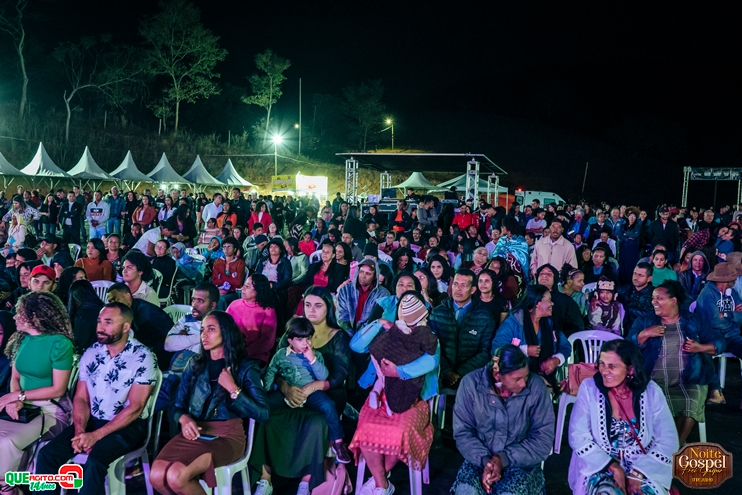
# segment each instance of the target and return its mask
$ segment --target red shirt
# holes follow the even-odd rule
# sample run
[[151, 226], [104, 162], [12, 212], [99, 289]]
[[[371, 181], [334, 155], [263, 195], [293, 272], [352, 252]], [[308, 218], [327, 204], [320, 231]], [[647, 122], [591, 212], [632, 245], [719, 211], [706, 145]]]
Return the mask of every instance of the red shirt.
[[327, 287], [329, 283], [329, 275], [325, 272], [320, 269], [315, 275], [313, 279], [313, 285], [321, 287]]
[[359, 291], [358, 299], [356, 308], [355, 317], [354, 323], [357, 324], [362, 317], [364, 308], [373, 286], [368, 286], [365, 290], [360, 284], [356, 284]]

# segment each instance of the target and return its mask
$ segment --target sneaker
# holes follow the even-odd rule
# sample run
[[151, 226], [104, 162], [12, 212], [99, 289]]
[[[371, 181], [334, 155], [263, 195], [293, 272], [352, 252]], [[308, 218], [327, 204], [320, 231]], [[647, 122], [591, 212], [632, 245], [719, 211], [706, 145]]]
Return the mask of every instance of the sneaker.
[[374, 410], [378, 409], [379, 405], [379, 398], [377, 393], [372, 391], [369, 395], [369, 407]]
[[357, 495], [372, 495], [375, 488], [376, 488], [375, 481], [374, 477], [372, 475], [363, 485], [357, 493]]
[[722, 393], [722, 392], [718, 390], [713, 390], [709, 395], [706, 402], [706, 405], [721, 405], [726, 404], [725, 398]]
[[309, 484], [308, 482], [300, 482], [298, 487], [297, 494], [298, 495], [310, 495]]
[[371, 495], [391, 495], [395, 492], [395, 488], [393, 484], [389, 481], [388, 482], [388, 487], [386, 488], [375, 487]]
[[337, 462], [344, 464], [348, 464], [352, 462], [353, 456], [348, 447], [344, 442], [332, 442], [332, 449], [335, 455]]
[[254, 495], [272, 495], [273, 491], [273, 487], [272, 487], [271, 483], [266, 480], [261, 479], [257, 482], [255, 492], [254, 490]]

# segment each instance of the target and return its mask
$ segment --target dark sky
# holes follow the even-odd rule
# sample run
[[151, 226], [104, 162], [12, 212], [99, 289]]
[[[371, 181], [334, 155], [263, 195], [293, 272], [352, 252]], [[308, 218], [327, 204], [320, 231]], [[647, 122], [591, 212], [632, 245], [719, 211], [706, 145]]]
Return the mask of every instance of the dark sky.
[[[298, 78], [302, 78], [305, 103], [312, 93], [338, 93], [345, 84], [382, 78], [388, 111], [396, 120], [397, 145], [441, 151], [481, 151], [510, 171], [514, 181], [536, 189], [549, 187], [550, 170], [539, 168], [548, 160], [580, 177], [565, 185], [556, 176], [553, 183], [572, 193], [581, 180], [585, 161], [603, 161], [611, 174], [628, 159], [639, 170], [658, 168], [677, 202], [681, 166], [740, 166], [741, 100], [739, 96], [742, 41], [739, 26], [742, 2], [583, 2], [433, 2], [411, 1], [342, 2], [198, 0], [204, 24], [218, 35], [230, 55], [218, 68], [224, 82], [247, 87], [246, 77], [254, 71], [254, 55], [269, 47], [292, 62], [283, 96], [275, 111], [288, 121], [296, 121]], [[51, 48], [55, 41], [90, 33], [112, 33], [117, 41], [138, 43], [137, 20], [158, 10], [152, 0], [58, 0], [47, 7], [41, 40]], [[653, 133], [672, 144], [635, 156], [623, 149], [615, 130], [629, 120], [659, 127]], [[502, 137], [525, 126], [522, 144]], [[598, 177], [588, 184], [602, 195], [609, 191]], [[522, 149], [531, 150], [532, 160], [526, 160]], [[562, 136], [575, 142], [565, 149]], [[606, 146], [615, 151], [591, 151]]]

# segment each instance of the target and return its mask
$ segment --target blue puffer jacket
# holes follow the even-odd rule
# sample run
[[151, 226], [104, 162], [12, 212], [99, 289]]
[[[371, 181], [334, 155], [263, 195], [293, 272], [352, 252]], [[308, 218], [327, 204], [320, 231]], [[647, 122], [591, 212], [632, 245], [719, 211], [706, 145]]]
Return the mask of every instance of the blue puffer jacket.
[[[627, 339], [637, 345], [641, 350], [644, 357], [646, 372], [650, 378], [657, 362], [662, 345], [662, 339], [658, 337], [649, 338], [642, 346], [638, 341], [638, 336], [640, 332], [649, 327], [662, 324], [659, 316], [652, 314], [638, 317], [632, 326]], [[725, 351], [726, 342], [721, 334], [703, 321], [697, 315], [690, 313], [682, 313], [679, 322], [681, 332], [684, 339], [688, 338], [703, 344], [711, 343], [716, 347], [717, 355]], [[715, 369], [710, 355], [703, 353], [688, 354], [688, 361], [683, 374], [683, 382], [689, 384], [707, 385], [712, 381], [715, 375]]]
[[[269, 410], [266, 393], [261, 384], [259, 361], [250, 359], [242, 359], [237, 370], [233, 369], [232, 374], [238, 387], [242, 389], [236, 400], [232, 400], [228, 393], [225, 400], [217, 400], [212, 392], [207, 365], [196, 378], [191, 388], [190, 384], [194, 377], [194, 357], [187, 364], [182, 376], [175, 402], [175, 418], [176, 422], [184, 414], [189, 414], [193, 419], [198, 421], [206, 407], [205, 421], [224, 420], [249, 417], [260, 423], [264, 423], [268, 421]], [[221, 388], [218, 384], [214, 387]]]

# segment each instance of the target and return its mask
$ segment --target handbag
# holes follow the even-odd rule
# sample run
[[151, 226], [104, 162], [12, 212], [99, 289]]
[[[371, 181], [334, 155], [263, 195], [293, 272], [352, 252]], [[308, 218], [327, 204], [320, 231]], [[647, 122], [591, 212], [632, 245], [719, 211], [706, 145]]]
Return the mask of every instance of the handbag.
[[597, 372], [595, 364], [591, 363], [577, 363], [568, 365], [568, 393], [571, 395], [577, 395], [580, 384], [588, 378], [592, 378]]
[[2, 420], [26, 424], [30, 422], [37, 417], [42, 414], [41, 407], [37, 406], [29, 405], [24, 405], [19, 411], [19, 415], [18, 419], [14, 419], [10, 417], [5, 409], [0, 413], [0, 420]]

